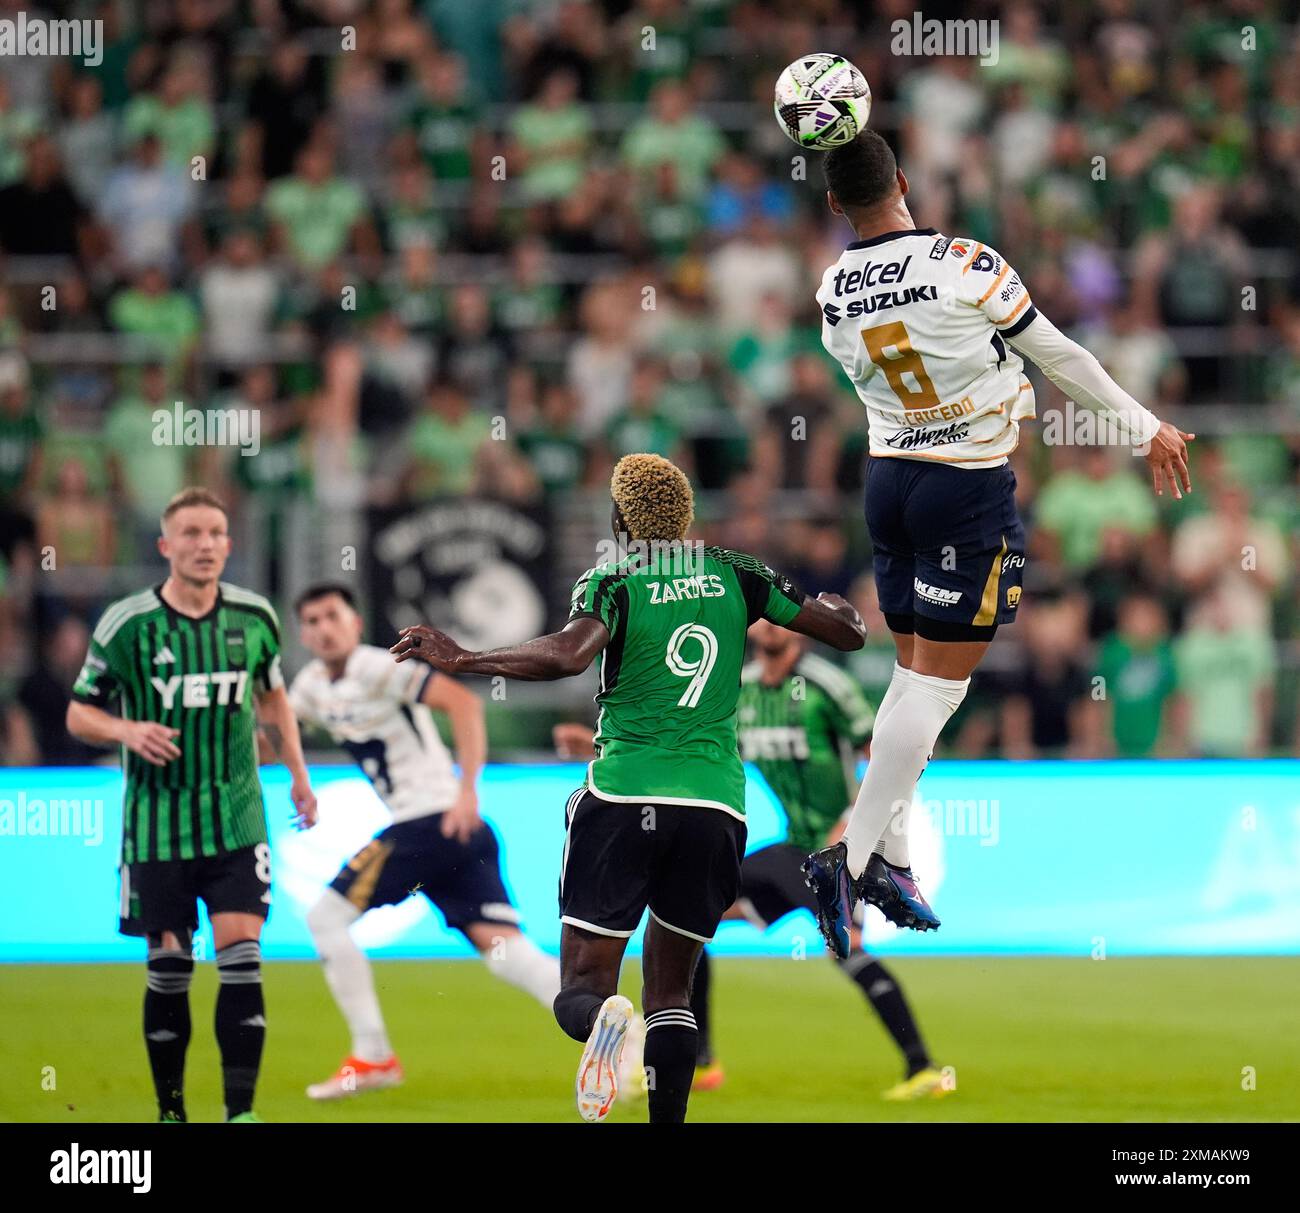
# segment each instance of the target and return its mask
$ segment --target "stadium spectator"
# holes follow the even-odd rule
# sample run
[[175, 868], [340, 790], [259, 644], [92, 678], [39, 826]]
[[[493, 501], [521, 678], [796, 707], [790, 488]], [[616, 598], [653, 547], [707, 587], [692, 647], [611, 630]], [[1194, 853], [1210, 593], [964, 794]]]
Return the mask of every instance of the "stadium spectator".
[[1251, 514], [1249, 492], [1242, 484], [1222, 483], [1215, 494], [1210, 511], [1187, 519], [1175, 530], [1172, 547], [1173, 570], [1185, 592], [1194, 599], [1204, 595], [1218, 595], [1230, 611], [1237, 626], [1268, 634], [1271, 630], [1271, 606], [1274, 593], [1284, 584], [1290, 570], [1286, 541], [1277, 526], [1268, 520]]
[[585, 174], [591, 136], [591, 125], [588, 110], [577, 102], [579, 84], [577, 75], [571, 70], [556, 67], [545, 77], [535, 100], [516, 110], [511, 121], [511, 144], [508, 156], [522, 174], [524, 190], [529, 201], [543, 202], [567, 196], [577, 188]]
[[111, 567], [116, 559], [116, 545], [113, 513], [107, 498], [92, 485], [90, 474], [82, 461], [71, 456], [58, 463], [50, 491], [43, 496], [36, 518], [37, 545], [44, 553], [53, 553], [55, 568], [72, 573], [87, 569], [100, 570]]
[[122, 133], [127, 142], [135, 142], [148, 136], [154, 137], [160, 142], [163, 160], [188, 174], [194, 168], [196, 158], [207, 158], [214, 145], [216, 134], [215, 116], [210, 103], [204, 95], [206, 82], [201, 62], [181, 51], [163, 74], [157, 93], [138, 93], [126, 107], [122, 117]]
[[1035, 602], [1019, 622], [1025, 631], [1024, 651], [1016, 669], [1007, 679], [1001, 713], [1000, 752], [1008, 758], [1021, 759], [1048, 757], [1086, 758], [1098, 756], [1102, 749], [1100, 709], [1081, 655], [1085, 644], [1084, 605], [1078, 598]]
[[1084, 570], [1099, 557], [1104, 530], [1114, 527], [1139, 536], [1148, 535], [1156, 524], [1156, 508], [1149, 487], [1131, 467], [1131, 451], [1126, 447], [1087, 446], [1077, 449], [1077, 461], [1052, 477], [1039, 496], [1035, 514], [1039, 535], [1052, 542], [1059, 553], [1059, 560], [1067, 571]]
[[273, 247], [288, 254], [303, 269], [317, 271], [344, 253], [371, 254], [377, 251], [377, 238], [369, 217], [365, 194], [358, 184], [335, 174], [332, 153], [318, 140], [307, 145], [297, 156], [295, 174], [274, 181], [266, 190], [265, 209], [272, 222]]
[[139, 376], [138, 390], [126, 390], [111, 406], [104, 421], [103, 440], [113, 492], [119, 506], [119, 516], [126, 532], [127, 549], [133, 560], [147, 561], [153, 554], [159, 519], [169, 500], [189, 481], [189, 450], [183, 444], [157, 441], [158, 413], [173, 415], [173, 401], [169, 398], [167, 370], [162, 362], [146, 364]]
[[517, 441], [520, 449], [531, 465], [535, 477], [546, 495], [567, 493], [584, 483], [589, 457], [589, 449], [576, 428], [578, 401], [573, 388], [564, 383], [550, 383], [543, 389], [538, 417], [519, 432]]
[[92, 255], [96, 247], [89, 215], [64, 176], [56, 143], [46, 135], [37, 135], [25, 145], [25, 164], [22, 178], [0, 189], [0, 248], [10, 255], [25, 256], [75, 257]]
[[247, 228], [229, 231], [221, 247], [220, 256], [199, 274], [197, 291], [201, 307], [206, 353], [222, 369], [238, 367], [264, 356], [280, 301], [280, 280], [276, 272], [264, 259], [258, 236]]
[[17, 703], [21, 720], [9, 722], [10, 727], [20, 727], [31, 740], [31, 763], [57, 766], [88, 764], [102, 762], [109, 752], [83, 742], [68, 733], [65, 723], [67, 706], [73, 685], [83, 662], [90, 635], [87, 624], [76, 615], [67, 614], [53, 629], [42, 648], [41, 660], [19, 685]]
[[135, 142], [129, 161], [121, 165], [107, 180], [99, 197], [98, 216], [112, 234], [111, 249], [116, 268], [126, 274], [147, 266], [175, 266], [180, 259], [183, 228], [193, 217], [196, 199], [192, 181], [185, 170], [164, 162], [160, 142], [156, 134], [146, 133]]
[[198, 342], [202, 328], [200, 312], [186, 292], [171, 286], [164, 270], [156, 265], [141, 267], [130, 286], [113, 296], [108, 307], [108, 320], [117, 331], [136, 340], [134, 348], [164, 359], [174, 375], [178, 374]]
[[1175, 715], [1177, 744], [1187, 752], [1200, 757], [1258, 757], [1269, 751], [1270, 722], [1277, 661], [1273, 637], [1235, 619], [1229, 595], [1212, 591], [1192, 614], [1186, 629], [1174, 642], [1179, 696]]
[[678, 181], [687, 196], [700, 196], [705, 194], [710, 171], [726, 151], [725, 140], [710, 119], [693, 110], [690, 92], [684, 82], [670, 78], [656, 85], [650, 99], [650, 112], [629, 129], [621, 144], [622, 161], [635, 173], [648, 179], [659, 164], [670, 161], [675, 167]]
[[0, 354], [0, 556], [9, 566], [30, 564], [35, 536], [33, 505], [43, 470], [42, 444], [46, 429], [41, 413], [29, 389], [29, 373], [26, 361], [17, 351]]
[[1102, 644], [1097, 671], [1104, 680], [1102, 702], [1107, 718], [1108, 743], [1119, 757], [1147, 757], [1156, 754], [1164, 733], [1167, 705], [1176, 687], [1176, 674], [1164, 608], [1155, 596], [1134, 593], [1120, 604], [1117, 630]]

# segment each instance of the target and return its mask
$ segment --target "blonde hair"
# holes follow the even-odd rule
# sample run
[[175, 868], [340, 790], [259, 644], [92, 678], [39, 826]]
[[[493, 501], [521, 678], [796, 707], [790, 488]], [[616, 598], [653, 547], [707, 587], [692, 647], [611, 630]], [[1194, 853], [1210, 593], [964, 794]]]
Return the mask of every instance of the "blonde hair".
[[684, 537], [694, 518], [694, 500], [692, 488], [685, 474], [669, 460], [651, 452], [625, 455], [615, 466], [611, 480], [611, 495], [620, 513], [630, 538], [634, 540], [676, 540]]
[[193, 486], [182, 489], [171, 498], [161, 516], [161, 523], [164, 529], [169, 518], [178, 511], [184, 508], [196, 506], [204, 506], [218, 509], [229, 518], [228, 511], [223, 501], [208, 488]]

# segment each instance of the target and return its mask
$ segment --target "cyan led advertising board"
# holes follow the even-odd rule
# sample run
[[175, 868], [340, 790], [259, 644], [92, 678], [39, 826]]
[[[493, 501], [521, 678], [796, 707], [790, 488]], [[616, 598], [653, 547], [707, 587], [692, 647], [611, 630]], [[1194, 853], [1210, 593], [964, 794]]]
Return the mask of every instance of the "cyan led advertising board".
[[[940, 762], [930, 764], [918, 788], [911, 835], [914, 868], [944, 924], [937, 934], [900, 933], [869, 911], [868, 945], [890, 953], [1046, 953], [1082, 955], [1300, 952], [1300, 760], [1064, 763]], [[116, 935], [121, 775], [112, 768], [0, 769], [0, 961], [141, 960], [144, 942]], [[273, 906], [263, 946], [268, 957], [314, 956], [304, 914], [343, 862], [387, 822], [386, 813], [364, 779], [350, 766], [313, 768], [322, 821], [312, 832], [292, 830], [287, 776], [281, 767], [263, 771], [274, 858]], [[556, 889], [564, 831], [564, 803], [584, 772], [580, 764], [488, 767], [481, 782], [480, 809], [501, 837], [506, 879], [532, 937], [551, 951], [559, 947]], [[421, 896], [367, 914], [354, 929], [360, 944], [378, 956], [466, 956], [470, 948]], [[746, 923], [725, 923], [713, 945], [720, 953], [785, 954], [819, 947], [811, 916], [796, 914], [762, 934]], [[750, 770], [748, 807], [750, 850], [781, 838], [784, 820], [763, 780]]]

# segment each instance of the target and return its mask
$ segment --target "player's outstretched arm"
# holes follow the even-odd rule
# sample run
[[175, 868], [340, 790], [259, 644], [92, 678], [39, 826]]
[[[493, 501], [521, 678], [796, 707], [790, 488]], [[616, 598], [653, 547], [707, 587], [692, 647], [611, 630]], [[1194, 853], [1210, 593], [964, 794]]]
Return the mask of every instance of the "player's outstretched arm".
[[445, 838], [453, 836], [464, 843], [482, 824], [478, 809], [477, 783], [486, 760], [487, 742], [483, 704], [478, 696], [450, 678], [433, 675], [428, 678], [420, 700], [424, 705], [447, 716], [450, 723], [455, 758], [460, 770], [460, 791], [454, 804], [442, 814], [442, 832]]
[[315, 825], [317, 818], [316, 798], [311, 788], [302, 747], [298, 723], [284, 686], [278, 686], [257, 694], [257, 707], [262, 727], [274, 746], [279, 757], [291, 774], [291, 798], [297, 812], [296, 825], [305, 828]]
[[594, 617], [584, 616], [570, 622], [562, 631], [546, 635], [519, 645], [481, 652], [468, 652], [441, 631], [422, 625], [403, 629], [397, 643], [389, 650], [398, 662], [415, 658], [445, 673], [506, 677], [518, 680], [553, 680], [576, 675], [586, 670], [596, 656], [609, 643], [610, 635], [604, 624]]
[[867, 629], [857, 610], [841, 596], [822, 592], [816, 599], [805, 596], [799, 613], [785, 625], [789, 629], [825, 643], [841, 651], [854, 651], [862, 648], [866, 640]]
[[1078, 403], [1093, 410], [1115, 415], [1136, 446], [1146, 446], [1145, 458], [1151, 470], [1156, 494], [1162, 495], [1166, 481], [1176, 499], [1191, 491], [1186, 442], [1196, 437], [1160, 420], [1130, 396], [1109, 376], [1094, 355], [1061, 332], [1039, 312], [1024, 329], [1007, 339], [1016, 350], [1033, 360], [1059, 388]]
[[74, 700], [69, 705], [65, 719], [67, 730], [71, 735], [88, 744], [101, 745], [121, 744], [154, 766], [163, 766], [181, 755], [173, 739], [180, 735], [178, 730], [153, 722], [128, 720], [89, 704]]

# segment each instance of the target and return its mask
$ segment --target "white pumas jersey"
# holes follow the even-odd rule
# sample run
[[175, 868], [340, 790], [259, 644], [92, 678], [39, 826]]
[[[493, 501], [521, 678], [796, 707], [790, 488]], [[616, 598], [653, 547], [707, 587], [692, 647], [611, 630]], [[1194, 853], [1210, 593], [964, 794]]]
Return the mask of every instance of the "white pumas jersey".
[[347, 659], [342, 677], [333, 681], [324, 662], [314, 658], [294, 679], [289, 691], [290, 703], [299, 719], [325, 729], [358, 763], [397, 822], [442, 812], [454, 802], [460, 789], [451, 758], [434, 725], [430, 709], [419, 702], [423, 689], [434, 672], [419, 662], [397, 664], [385, 649], [360, 644]]
[[1034, 416], [1034, 391], [1023, 373], [1023, 360], [1006, 344], [1038, 315], [1019, 276], [997, 252], [972, 239], [945, 237], [931, 228], [895, 232], [851, 244], [825, 274], [816, 297], [823, 313], [822, 344], [844, 369], [868, 411], [870, 455], [941, 461], [964, 467], [989, 467], [1004, 461], [1018, 443], [1018, 420]]

